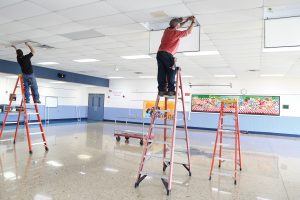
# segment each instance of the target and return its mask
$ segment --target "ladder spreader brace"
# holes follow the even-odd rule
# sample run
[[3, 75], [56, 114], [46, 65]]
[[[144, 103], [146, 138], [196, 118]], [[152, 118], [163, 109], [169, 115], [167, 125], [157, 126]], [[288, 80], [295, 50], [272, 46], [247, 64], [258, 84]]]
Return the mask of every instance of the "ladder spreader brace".
[[[148, 134], [144, 143], [143, 151], [141, 160], [138, 171], [137, 178], [135, 184], [135, 188], [148, 176], [152, 176], [151, 173], [144, 171], [144, 167], [146, 159], [149, 155], [150, 149], [153, 143], [159, 144], [163, 144], [163, 154], [161, 158], [163, 159], [163, 173], [169, 168], [169, 172], [167, 176], [163, 176], [159, 175], [167, 191], [167, 195], [169, 195], [171, 191], [173, 179], [173, 165], [178, 164], [182, 165], [188, 172], [189, 176], [191, 176], [190, 151], [189, 139], [186, 118], [183, 87], [181, 73], [181, 69], [178, 67], [176, 67], [176, 91], [175, 97], [163, 96], [165, 105], [165, 110], [159, 110], [158, 106], [161, 98], [158, 94], [157, 96], [155, 106], [151, 118], [151, 123], [148, 130]], [[185, 139], [186, 145], [187, 163], [174, 162], [174, 153], [176, 146], [176, 136], [178, 109], [178, 103], [182, 102], [182, 110], [185, 134]], [[158, 141], [153, 132], [153, 130], [158, 128], [163, 129], [164, 131], [164, 136], [163, 141]], [[154, 124], [157, 118], [160, 111], [164, 111], [164, 124]], [[174, 99], [175, 103], [174, 110], [168, 110], [168, 100]], [[168, 129], [172, 130], [171, 143], [167, 142], [167, 131]], [[173, 113], [174, 118], [169, 120], [167, 116], [169, 113]], [[167, 152], [169, 149], [169, 158], [167, 158]], [[168, 143], [171, 147], [171, 149], [167, 148]], [[168, 121], [172, 122], [172, 124], [168, 124]]]
[[[32, 154], [32, 146], [35, 145], [43, 144], [45, 148], [46, 151], [48, 151], [48, 148], [46, 140], [45, 131], [44, 131], [41, 119], [39, 112], [38, 106], [34, 98], [34, 112], [31, 113], [27, 111], [28, 107], [27, 109], [25, 94], [24, 81], [22, 75], [18, 75], [18, 77], [12, 94], [10, 98], [9, 104], [3, 121], [1, 130], [0, 134], [0, 138], [1, 140], [6, 124], [7, 124], [11, 123], [7, 121], [7, 120], [11, 111], [13, 99], [14, 96], [16, 96], [16, 91], [19, 85], [20, 85], [21, 90], [22, 98], [18, 114], [18, 118], [16, 122], [12, 122], [16, 124], [16, 127], [13, 141], [15, 145], [16, 141], [16, 140], [20, 123], [20, 118], [23, 111], [24, 117], [24, 123], [25, 125], [28, 144], [29, 149], [29, 153]], [[33, 143], [31, 141], [31, 135], [39, 135], [37, 134], [41, 134], [43, 142]], [[31, 133], [30, 130], [30, 125], [39, 125], [39, 127], [40, 131], [35, 133]], [[29, 122], [29, 115], [36, 115], [37, 119], [37, 122]], [[33, 94], [33, 91], [31, 86], [30, 84], [31, 91]]]

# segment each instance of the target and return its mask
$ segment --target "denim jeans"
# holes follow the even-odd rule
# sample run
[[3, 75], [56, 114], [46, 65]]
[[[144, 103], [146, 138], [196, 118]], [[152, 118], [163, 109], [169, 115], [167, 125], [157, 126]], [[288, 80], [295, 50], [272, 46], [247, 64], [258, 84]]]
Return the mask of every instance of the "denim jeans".
[[[161, 51], [159, 51], [156, 56], [158, 67], [158, 73], [157, 77], [158, 85], [158, 90], [161, 91], [175, 91], [175, 80], [176, 70], [174, 66], [174, 64], [175, 64], [173, 55], [167, 52]], [[167, 86], [166, 88], [166, 84], [167, 82]]]
[[39, 95], [38, 88], [35, 76], [34, 74], [23, 74], [24, 85], [25, 89], [25, 93], [26, 101], [29, 101], [30, 99], [30, 85], [32, 89], [33, 97], [34, 101], [40, 100], [39, 99]]

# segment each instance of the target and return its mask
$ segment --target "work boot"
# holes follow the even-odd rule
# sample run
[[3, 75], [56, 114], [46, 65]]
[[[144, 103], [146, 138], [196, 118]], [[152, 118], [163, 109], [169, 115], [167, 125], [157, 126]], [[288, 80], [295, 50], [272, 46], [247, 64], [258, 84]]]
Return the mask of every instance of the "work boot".
[[41, 101], [39, 100], [35, 100], [35, 103], [40, 104], [41, 104]]
[[161, 98], [162, 97], [168, 94], [167, 93], [166, 91], [159, 91], [158, 94]]
[[175, 96], [176, 92], [175, 94], [175, 91], [169, 91], [168, 94], [168, 96]]

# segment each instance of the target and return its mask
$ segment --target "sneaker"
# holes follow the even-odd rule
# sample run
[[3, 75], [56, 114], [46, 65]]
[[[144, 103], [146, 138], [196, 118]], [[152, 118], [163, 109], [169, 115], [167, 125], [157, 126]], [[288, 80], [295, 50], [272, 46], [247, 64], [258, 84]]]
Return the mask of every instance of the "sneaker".
[[162, 97], [168, 94], [167, 93], [166, 91], [159, 91], [158, 94], [161, 98]]
[[175, 94], [175, 91], [169, 91], [168, 94], [168, 96], [175, 96], [176, 92]]
[[35, 100], [35, 103], [40, 104], [41, 104], [41, 101], [39, 100]]

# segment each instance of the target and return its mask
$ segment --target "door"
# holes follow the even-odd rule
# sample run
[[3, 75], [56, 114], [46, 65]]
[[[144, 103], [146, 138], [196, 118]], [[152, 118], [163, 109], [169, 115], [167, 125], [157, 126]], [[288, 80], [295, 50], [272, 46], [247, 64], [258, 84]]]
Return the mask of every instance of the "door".
[[93, 120], [102, 121], [104, 117], [104, 94], [89, 94], [88, 103], [88, 118], [89, 120]]

